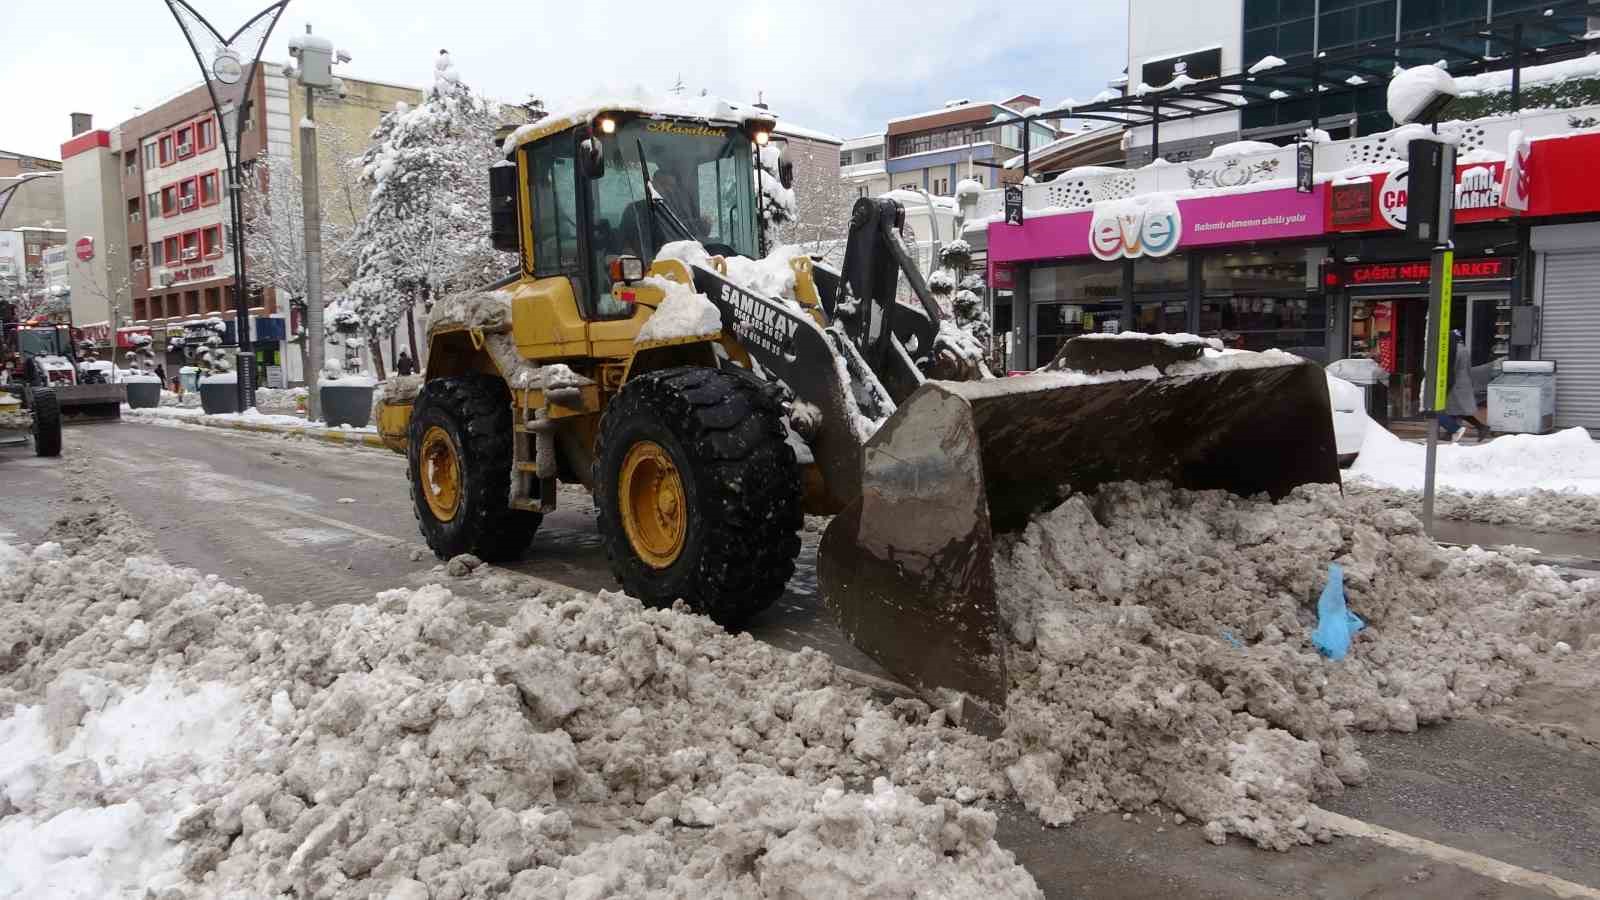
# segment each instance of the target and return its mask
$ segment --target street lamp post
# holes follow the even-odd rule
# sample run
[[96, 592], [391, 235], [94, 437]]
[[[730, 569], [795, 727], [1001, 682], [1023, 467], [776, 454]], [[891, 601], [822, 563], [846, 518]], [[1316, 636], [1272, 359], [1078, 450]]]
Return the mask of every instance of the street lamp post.
[[[263, 9], [226, 39], [185, 0], [164, 0], [182, 31], [202, 73], [223, 138], [227, 170], [234, 271], [233, 293], [238, 350], [237, 385], [240, 409], [247, 410], [255, 407], [255, 359], [250, 334], [249, 305], [245, 265], [241, 157], [242, 138], [251, 105], [250, 92], [256, 78], [260, 55], [289, 0], [279, 0]], [[231, 134], [226, 127], [225, 107], [232, 105], [235, 115]]]
[[322, 418], [319, 383], [323, 361], [324, 339], [322, 284], [320, 186], [317, 155], [317, 134], [314, 116], [317, 91], [332, 91], [340, 96], [344, 95], [343, 81], [331, 73], [333, 62], [345, 63], [351, 60], [350, 54], [335, 50], [332, 43], [325, 38], [314, 36], [308, 22], [305, 35], [292, 38], [288, 50], [298, 65], [286, 75], [297, 78], [305, 90], [305, 114], [300, 124], [300, 134], [304, 241], [307, 366], [306, 374], [308, 418], [314, 422]]

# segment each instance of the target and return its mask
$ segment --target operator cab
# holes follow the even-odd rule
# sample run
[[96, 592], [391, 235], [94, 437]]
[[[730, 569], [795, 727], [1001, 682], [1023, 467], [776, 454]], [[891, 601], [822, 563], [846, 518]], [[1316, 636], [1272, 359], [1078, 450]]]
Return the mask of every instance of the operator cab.
[[[522, 274], [538, 278], [566, 276], [572, 283], [574, 297], [585, 319], [629, 318], [634, 306], [612, 296], [613, 281], [640, 278], [664, 244], [682, 240], [698, 240], [712, 255], [757, 257], [759, 247], [753, 146], [767, 145], [774, 123], [769, 116], [756, 116], [733, 122], [610, 109], [598, 111], [576, 126], [538, 135], [516, 147], [507, 161], [491, 168], [492, 234], [496, 248], [522, 253]], [[522, 241], [522, 222], [531, 224], [531, 248]]]

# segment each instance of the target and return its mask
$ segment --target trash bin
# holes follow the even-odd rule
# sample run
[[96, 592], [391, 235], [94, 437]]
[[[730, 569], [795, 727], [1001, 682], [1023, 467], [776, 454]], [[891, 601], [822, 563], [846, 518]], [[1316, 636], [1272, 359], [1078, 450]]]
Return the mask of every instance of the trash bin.
[[1544, 434], [1553, 428], [1556, 382], [1556, 363], [1552, 361], [1507, 361], [1502, 364], [1501, 373], [1488, 386], [1488, 425], [1494, 432]]
[[1389, 373], [1375, 360], [1364, 358], [1349, 358], [1334, 361], [1326, 366], [1327, 373], [1360, 387], [1363, 391], [1366, 412], [1368, 417], [1387, 427], [1390, 421], [1389, 406]]

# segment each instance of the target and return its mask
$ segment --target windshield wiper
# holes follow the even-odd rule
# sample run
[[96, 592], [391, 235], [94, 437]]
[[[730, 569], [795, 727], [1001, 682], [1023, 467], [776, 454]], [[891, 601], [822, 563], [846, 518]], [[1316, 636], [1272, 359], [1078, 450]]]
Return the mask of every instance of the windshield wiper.
[[636, 144], [641, 164], [641, 172], [645, 190], [645, 198], [651, 218], [651, 235], [654, 239], [657, 224], [656, 215], [658, 202], [668, 222], [681, 238], [687, 240], [698, 240], [674, 211], [664, 196], [655, 190], [650, 179], [648, 161], [641, 140], [636, 138]]

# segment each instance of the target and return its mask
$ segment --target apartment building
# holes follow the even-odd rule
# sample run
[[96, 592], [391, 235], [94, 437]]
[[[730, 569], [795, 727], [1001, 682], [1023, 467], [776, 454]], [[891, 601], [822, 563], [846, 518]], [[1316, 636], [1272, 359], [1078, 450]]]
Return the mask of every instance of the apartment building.
[[[1021, 180], [1020, 171], [1005, 170], [1003, 163], [1023, 150], [1023, 129], [1019, 119], [1025, 111], [1040, 104], [1038, 97], [1021, 93], [999, 101], [955, 100], [939, 109], [890, 119], [883, 135], [884, 171], [890, 189], [924, 190], [937, 196], [951, 196], [960, 180], [971, 179], [988, 187]], [[1045, 146], [1061, 137], [1057, 122], [1033, 122], [1029, 136], [1030, 147]]]
[[840, 176], [854, 195], [859, 197], [880, 195], [891, 190], [884, 157], [885, 149], [885, 132], [878, 132], [844, 141], [840, 147]]
[[[15, 189], [0, 216], [0, 230], [9, 230], [23, 227], [61, 228], [65, 219], [61, 179], [57, 177], [33, 178]], [[58, 161], [0, 149], [0, 178], [13, 178], [18, 176], [61, 171], [62, 163]]]

